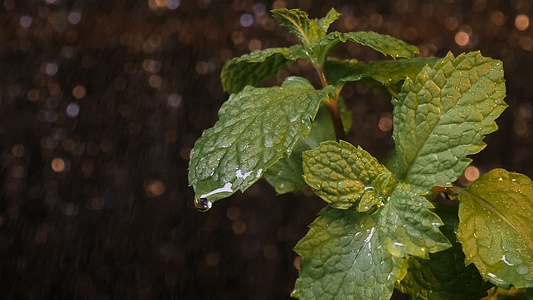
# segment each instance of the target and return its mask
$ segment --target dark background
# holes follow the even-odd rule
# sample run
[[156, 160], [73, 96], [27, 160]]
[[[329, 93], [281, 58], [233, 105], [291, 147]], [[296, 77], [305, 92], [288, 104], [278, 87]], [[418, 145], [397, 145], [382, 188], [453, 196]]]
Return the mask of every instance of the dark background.
[[[531, 1], [414, 1], [330, 1], [326, 4], [302, 0], [271, 1], [151, 0], [140, 1], [64, 0], [28, 1], [0, 0], [0, 297], [4, 299], [287, 299], [297, 275], [292, 249], [324, 203], [308, 191], [278, 197], [264, 181], [215, 205], [208, 213], [199, 213], [193, 207], [193, 190], [187, 184], [188, 155], [197, 137], [217, 120], [217, 110], [227, 97], [221, 90], [219, 74], [224, 61], [255, 49], [290, 45], [297, 40], [276, 24], [267, 12], [274, 7], [303, 8], [312, 18], [323, 17], [332, 6], [344, 15], [332, 25], [332, 30], [347, 31], [370, 30], [395, 36], [420, 47], [422, 57], [479, 50], [485, 55], [504, 61], [509, 107], [497, 121], [501, 129], [486, 138], [487, 148], [473, 159], [480, 171], [501, 167], [533, 176], [532, 154], [533, 28], [522, 22], [532, 16]], [[391, 130], [380, 130], [379, 119], [390, 117], [390, 100], [352, 83], [342, 91], [353, 112], [353, 130], [347, 139], [379, 157], [392, 148]], [[374, 51], [352, 43], [340, 47], [335, 54], [343, 58], [381, 59]], [[279, 80], [291, 73], [315, 76], [303, 62], [282, 73]], [[243, 14], [249, 14], [254, 22], [246, 28], [240, 21]], [[469, 42], [461, 47], [455, 39], [467, 35]]]

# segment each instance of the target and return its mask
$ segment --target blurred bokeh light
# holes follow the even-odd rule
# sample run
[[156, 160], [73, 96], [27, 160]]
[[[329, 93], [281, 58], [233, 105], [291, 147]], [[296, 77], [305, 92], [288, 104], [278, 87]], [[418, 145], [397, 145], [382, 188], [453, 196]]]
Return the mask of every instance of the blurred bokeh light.
[[[533, 83], [533, 30], [530, 23], [533, 8], [527, 0], [497, 1], [422, 1], [409, 0], [356, 2], [338, 0], [321, 3], [304, 0], [253, 1], [249, 0], [219, 1], [140, 0], [94, 1], [61, 0], [27, 1], [6, 0], [2, 2], [0, 38], [0, 154], [2, 182], [0, 208], [0, 294], [6, 299], [287, 299], [297, 275], [295, 255], [291, 250], [324, 204], [307, 189], [294, 195], [275, 196], [274, 190], [262, 181], [245, 192], [216, 203], [207, 214], [194, 210], [192, 189], [187, 184], [188, 157], [197, 137], [217, 120], [217, 110], [229, 95], [223, 94], [218, 75], [226, 60], [255, 50], [295, 44], [298, 39], [276, 24], [268, 13], [271, 8], [303, 8], [313, 18], [323, 16], [333, 6], [342, 14], [331, 30], [346, 31], [370, 30], [395, 36], [418, 46], [423, 57], [478, 50], [504, 62], [509, 108], [498, 121], [500, 130], [486, 138], [487, 148], [474, 158], [475, 165], [468, 168], [461, 180], [466, 185], [491, 168], [501, 167], [533, 177]], [[380, 157], [393, 148], [391, 101], [358, 84], [347, 84], [342, 93], [353, 113], [353, 129], [347, 139]], [[340, 46], [334, 53], [341, 58], [382, 59], [380, 55], [353, 42]], [[288, 75], [308, 74], [316, 85], [318, 81], [308, 62], [300, 60], [268, 83], [279, 82]]]

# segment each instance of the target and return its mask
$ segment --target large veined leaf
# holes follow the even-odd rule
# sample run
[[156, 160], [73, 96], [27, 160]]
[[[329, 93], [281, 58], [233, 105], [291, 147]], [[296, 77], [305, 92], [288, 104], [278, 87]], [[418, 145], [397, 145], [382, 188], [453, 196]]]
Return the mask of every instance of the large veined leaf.
[[455, 57], [450, 53], [433, 67], [426, 67], [413, 79], [406, 80], [397, 99], [393, 99], [394, 128], [393, 135], [396, 145], [396, 161], [397, 177], [425, 191], [429, 191], [436, 186], [450, 186], [463, 172], [472, 160], [466, 156], [480, 152], [486, 146], [482, 139], [488, 134], [498, 129], [495, 120], [507, 106], [503, 100], [505, 96], [505, 85], [503, 75], [503, 65], [501, 61], [483, 57], [479, 52], [471, 52]]
[[271, 11], [273, 16], [282, 26], [286, 27], [289, 31], [297, 36], [305, 47], [306, 46], [313, 44], [325, 35], [331, 23], [335, 21], [341, 15], [332, 8], [324, 18], [311, 20], [306, 12], [296, 9], [276, 9]]
[[459, 218], [460, 222], [457, 234], [458, 240], [463, 246], [463, 250], [466, 255], [466, 264], [474, 263], [483, 277], [498, 286], [506, 288], [512, 285], [518, 288], [533, 288], [533, 182], [525, 175], [514, 173], [501, 169], [495, 169], [476, 180], [471, 185], [460, 192]]
[[267, 169], [286, 154], [290, 154], [297, 140], [301, 137], [305, 137], [309, 134], [311, 120], [315, 117], [322, 99], [328, 99], [328, 93], [335, 93], [334, 87], [328, 87], [323, 90], [315, 90], [309, 82], [303, 78], [297, 77], [289, 77], [281, 87], [259, 88], [247, 87], [239, 93], [231, 95], [229, 100], [224, 103], [219, 112], [219, 121], [211, 128], [205, 131], [197, 141], [191, 153], [191, 159], [189, 167], [189, 183], [195, 188], [196, 198], [205, 198], [214, 201], [224, 198], [239, 190], [243, 191], [260, 178]]
[[370, 79], [375, 82], [374, 85], [382, 85], [387, 86], [394, 85], [406, 79], [408, 77], [415, 78], [425, 65], [433, 66], [440, 58], [419, 58], [392, 60], [365, 62], [354, 60], [350, 60], [328, 59], [325, 64], [325, 68], [328, 79], [330, 83], [337, 86], [350, 81], [360, 81], [364, 79]]
[[408, 273], [396, 287], [403, 293], [411, 295], [415, 299], [440, 300], [453, 300], [457, 299], [472, 300], [477, 300], [487, 295], [487, 292], [493, 285], [483, 280], [483, 279], [474, 265], [465, 266], [464, 261], [465, 257], [460, 245], [456, 240], [455, 232], [459, 222], [457, 214], [458, 212], [457, 207], [451, 207], [439, 206], [435, 212], [441, 217], [444, 222], [444, 226], [440, 227], [441, 231], [452, 242], [452, 247], [443, 251], [429, 254], [429, 259], [423, 259], [416, 257], [409, 257], [408, 262]]
[[363, 211], [369, 210], [372, 206], [380, 204], [389, 195], [394, 184], [394, 180], [391, 173], [366, 151], [360, 148], [343, 141], [339, 143], [332, 141], [322, 143], [319, 147], [303, 152], [303, 162], [304, 178], [307, 183], [315, 192], [319, 196], [334, 207], [344, 209], [351, 207], [366, 194], [365, 202], [366, 206]]
[[299, 58], [304, 58], [307, 56], [301, 51], [303, 46], [295, 46], [288, 48], [272, 48], [254, 51], [250, 53], [234, 58], [226, 63], [223, 68], [221, 74], [221, 78], [223, 89], [229, 93], [236, 93], [241, 91], [246, 85], [257, 86], [270, 77], [277, 75], [282, 68], [295, 61]]
[[394, 282], [402, 279], [406, 272], [407, 263], [405, 259], [392, 256], [379, 242], [380, 234], [376, 223], [368, 213], [358, 213], [355, 209], [339, 210], [328, 206], [320, 212], [320, 216], [311, 224], [308, 234], [296, 245], [295, 250], [302, 257], [301, 268], [292, 296], [303, 299], [389, 299], [393, 293]]
[[430, 210], [434, 208], [430, 202], [416, 192], [411, 190], [410, 185], [403, 183], [398, 183], [393, 190], [389, 200], [380, 212], [380, 219], [379, 227], [382, 232], [381, 237], [381, 243], [389, 252], [398, 257], [404, 257], [408, 255], [429, 258], [429, 253], [433, 253], [444, 250], [452, 246], [447, 238], [442, 234], [439, 228], [443, 223], [439, 216]]

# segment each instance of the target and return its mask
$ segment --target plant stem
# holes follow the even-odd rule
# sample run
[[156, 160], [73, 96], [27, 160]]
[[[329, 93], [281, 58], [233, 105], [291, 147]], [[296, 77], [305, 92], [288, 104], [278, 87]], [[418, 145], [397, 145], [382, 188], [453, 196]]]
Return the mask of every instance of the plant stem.
[[[341, 140], [345, 140], [346, 137], [338, 103], [338, 95], [336, 99], [330, 99], [325, 102], [329, 109], [334, 128], [337, 141]], [[324, 70], [322, 65], [316, 65], [315, 68], [318, 74], [320, 80], [323, 87], [327, 87], [329, 84]]]
[[329, 99], [328, 103], [327, 103], [330, 113], [334, 127], [335, 133], [337, 140], [337, 141], [346, 139], [344, 128], [341, 117], [337, 99]]
[[315, 68], [318, 74], [320, 80], [323, 87], [325, 87], [329, 85], [325, 72], [322, 66], [317, 64]]

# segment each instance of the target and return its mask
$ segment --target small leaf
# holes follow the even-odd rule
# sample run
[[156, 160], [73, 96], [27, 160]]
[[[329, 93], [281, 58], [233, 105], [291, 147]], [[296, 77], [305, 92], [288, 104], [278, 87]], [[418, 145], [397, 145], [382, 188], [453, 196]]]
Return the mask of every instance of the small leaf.
[[429, 209], [435, 208], [430, 202], [416, 192], [411, 190], [410, 186], [404, 183], [398, 183], [393, 190], [389, 200], [381, 210], [379, 227], [382, 231], [381, 238], [381, 244], [396, 257], [404, 257], [408, 255], [421, 257], [427, 259], [429, 254], [441, 251], [451, 247], [451, 244], [438, 228], [443, 225], [441, 218]]
[[338, 86], [350, 81], [360, 81], [367, 78], [372, 80], [373, 86], [381, 85], [384, 86], [394, 85], [406, 79], [408, 77], [415, 78], [425, 65], [433, 66], [440, 58], [432, 58], [419, 58], [365, 62], [354, 60], [345, 61], [331, 58], [326, 61], [325, 68], [328, 80], [333, 85]]
[[457, 236], [463, 247], [466, 257], [466, 264], [474, 263], [479, 270], [484, 279], [488, 280], [500, 287], [507, 288], [512, 285], [518, 288], [533, 288], [533, 182], [525, 175], [514, 173], [501, 169], [496, 169], [479, 178], [468, 187], [459, 193], [459, 216], [460, 222]]
[[409, 266], [408, 273], [396, 287], [403, 293], [413, 296], [413, 299], [432, 299], [436, 300], [447, 299], [451, 300], [460, 299], [469, 299], [476, 300], [487, 295], [487, 292], [493, 285], [483, 280], [475, 266], [471, 265], [465, 267], [464, 262], [465, 257], [460, 245], [456, 240], [455, 230], [459, 222], [457, 214], [457, 207], [448, 207], [440, 206], [436, 211], [446, 224], [440, 228], [443, 233], [452, 243], [452, 247], [443, 251], [429, 254], [429, 260], [416, 257], [409, 257], [408, 262]]
[[295, 247], [295, 251], [302, 256], [300, 273], [292, 296], [303, 299], [389, 299], [393, 291], [394, 282], [402, 279], [406, 272], [406, 259], [394, 257], [380, 245], [376, 222], [367, 213], [359, 213], [353, 209], [339, 210], [328, 206], [320, 212], [320, 216], [311, 224], [309, 232]]
[[197, 141], [191, 153], [191, 159], [189, 167], [189, 183], [194, 187], [197, 198], [207, 198], [212, 201], [224, 198], [239, 190], [243, 191], [259, 179], [266, 170], [286, 154], [290, 154], [297, 140], [301, 137], [305, 137], [309, 134], [311, 120], [315, 117], [322, 99], [327, 99], [329, 93], [335, 92], [334, 87], [328, 87], [323, 90], [316, 91], [309, 82], [303, 78], [289, 77], [281, 87], [261, 88], [247, 87], [237, 94], [231, 95], [229, 100], [224, 103], [219, 112], [219, 121], [211, 128], [205, 131]]
[[280, 25], [286, 27], [289, 31], [297, 36], [305, 47], [306, 46], [313, 44], [325, 35], [331, 23], [333, 23], [341, 15], [333, 9], [329, 11], [325, 18], [310, 20], [307, 13], [298, 9], [293, 9], [289, 10], [285, 9], [276, 9], [271, 11], [274, 18], [278, 21]]
[[317, 31], [317, 36], [322, 37], [326, 35], [329, 28], [332, 23], [338, 19], [338, 18], [342, 15], [335, 10], [332, 7], [325, 17], [318, 19], [314, 20], [316, 25]]
[[[376, 179], [383, 173], [391, 173], [367, 152], [359, 147], [355, 147], [347, 142], [341, 141], [339, 143], [332, 141], [322, 143], [319, 147], [303, 152], [303, 159], [304, 179], [315, 192], [319, 196], [334, 207], [344, 209], [348, 208], [355, 204], [366, 191], [372, 193], [371, 190], [375, 188], [381, 197], [385, 197], [389, 196], [382, 194], [381, 186], [375, 186]], [[394, 180], [391, 176], [389, 180]], [[377, 198], [380, 202], [382, 198]]]
[[410, 45], [401, 40], [395, 38], [391, 36], [369, 31], [359, 31], [357, 32], [344, 33], [343, 36], [345, 40], [356, 42], [362, 45], [367, 46], [383, 54], [384, 55], [388, 55], [394, 58], [412, 58], [416, 54], [420, 52], [416, 46]]
[[222, 85], [224, 90], [229, 93], [236, 93], [241, 91], [246, 85], [257, 86], [270, 77], [276, 76], [282, 68], [295, 61], [299, 58], [305, 58], [306, 56], [302, 51], [301, 46], [294, 46], [290, 48], [272, 48], [256, 51], [234, 58], [226, 63], [223, 68], [221, 74]]
[[407, 78], [397, 99], [393, 99], [394, 111], [393, 137], [396, 144], [396, 176], [428, 193], [436, 186], [450, 186], [463, 172], [472, 160], [466, 156], [480, 152], [485, 146], [483, 139], [486, 135], [498, 129], [495, 120], [507, 106], [503, 100], [505, 96], [505, 86], [501, 61], [483, 57], [477, 52], [462, 54], [456, 58], [450, 53], [433, 67], [426, 67], [412, 80]]

